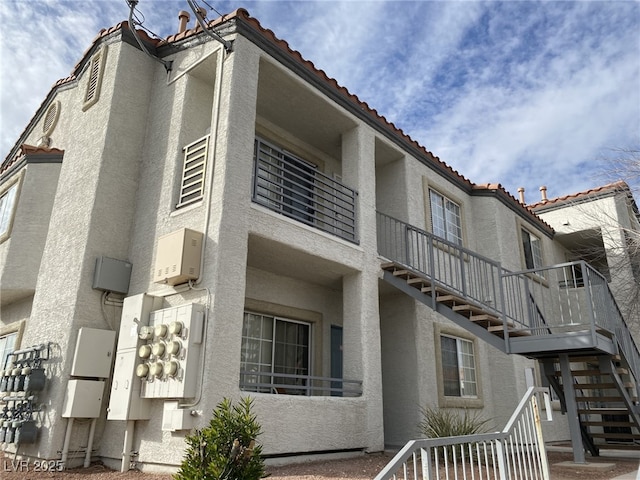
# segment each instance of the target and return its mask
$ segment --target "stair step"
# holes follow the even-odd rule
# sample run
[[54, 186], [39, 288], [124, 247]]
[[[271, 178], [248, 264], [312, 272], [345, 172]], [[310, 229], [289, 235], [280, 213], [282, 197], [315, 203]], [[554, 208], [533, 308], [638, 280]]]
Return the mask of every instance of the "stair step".
[[578, 411], [579, 414], [602, 415], [629, 415], [628, 409], [624, 408], [605, 408], [597, 407], [595, 408], [586, 409], [582, 408], [579, 408]]
[[444, 295], [438, 295], [436, 298], [437, 301], [441, 303], [454, 305], [457, 304], [465, 304], [466, 300], [456, 295], [452, 294], [446, 294]]
[[570, 356], [568, 360], [572, 363], [586, 363], [599, 364], [599, 357], [604, 357], [609, 358], [613, 361], [620, 361], [621, 357], [618, 355], [580, 355], [576, 356]]
[[[513, 337], [522, 336], [528, 336], [532, 335], [531, 330], [513, 330], [512, 328], [508, 328], [509, 336]], [[487, 329], [489, 332], [494, 333], [502, 337], [504, 334], [504, 330], [503, 325], [496, 325], [494, 326], [489, 326]]]
[[620, 439], [636, 439], [640, 440], [640, 434], [628, 433], [606, 433], [590, 433], [590, 436], [594, 438]]
[[611, 402], [622, 402], [623, 400], [621, 396], [576, 396], [576, 402], [602, 402], [606, 403]]
[[616, 383], [608, 382], [606, 383], [578, 383], [574, 384], [574, 388], [580, 390], [598, 390], [617, 389]]
[[633, 442], [629, 442], [625, 443], [605, 443], [601, 444], [599, 443], [595, 445], [600, 449], [631, 450], [640, 450], [640, 444]]
[[431, 284], [430, 280], [420, 277], [415, 277], [407, 279], [407, 284], [408, 284], [414, 287], [422, 289], [423, 288], [431, 285]]
[[636, 425], [630, 421], [629, 422], [619, 421], [581, 421], [582, 424], [586, 426], [605, 427], [603, 426], [616, 427], [633, 427]]
[[395, 277], [403, 278], [408, 280], [412, 278], [416, 278], [417, 276], [416, 274], [409, 270], [405, 269], [399, 269], [395, 270], [395, 268], [392, 273]]
[[496, 325], [502, 327], [502, 321], [496, 317], [492, 315], [488, 314], [481, 314], [479, 315], [473, 315], [469, 317], [469, 320], [473, 322], [485, 322], [489, 325]]
[[478, 306], [469, 304], [464, 304], [460, 305], [453, 305], [452, 310], [459, 313], [462, 312], [469, 312], [475, 314], [484, 314], [485, 310], [482, 308]]
[[[572, 370], [571, 374], [575, 377], [588, 376], [611, 376], [608, 373], [593, 369], [583, 369], [579, 370]], [[620, 375], [624, 375], [628, 374], [628, 369], [619, 367], [615, 371]], [[561, 376], [561, 372], [557, 371], [553, 374], [559, 377]]]

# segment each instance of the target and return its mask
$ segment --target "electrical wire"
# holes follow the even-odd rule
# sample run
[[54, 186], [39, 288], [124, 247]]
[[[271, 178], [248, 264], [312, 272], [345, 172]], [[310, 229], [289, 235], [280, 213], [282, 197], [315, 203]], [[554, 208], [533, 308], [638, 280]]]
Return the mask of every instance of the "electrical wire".
[[[144, 21], [144, 15], [136, 8], [139, 0], [125, 0], [130, 9], [128, 23], [129, 29], [142, 51], [147, 55], [156, 61], [163, 64], [167, 72], [171, 72], [172, 62], [170, 61], [166, 61], [150, 53], [145, 46], [140, 38], [136, 29], [136, 25], [142, 27], [142, 23], [139, 18], [135, 14], [136, 11], [142, 16]], [[148, 31], [154, 35], [153, 33]]]
[[206, 0], [202, 0], [204, 4], [205, 4], [219, 16], [222, 17], [225, 16], [214, 7], [207, 2]]
[[219, 35], [215, 32], [208, 28], [208, 24], [204, 22], [206, 15], [203, 16], [199, 15], [200, 8], [197, 4], [195, 0], [187, 0], [187, 3], [193, 12], [197, 23], [198, 23], [204, 32], [209, 36], [223, 45], [227, 53], [231, 52], [232, 48], [232, 42], [224, 39]]

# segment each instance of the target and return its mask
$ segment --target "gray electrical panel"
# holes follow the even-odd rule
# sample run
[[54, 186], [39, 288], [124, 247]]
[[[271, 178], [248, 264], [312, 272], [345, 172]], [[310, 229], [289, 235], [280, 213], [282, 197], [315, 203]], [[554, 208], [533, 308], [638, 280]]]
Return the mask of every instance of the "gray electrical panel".
[[92, 288], [100, 290], [124, 294], [128, 293], [132, 266], [130, 262], [115, 259], [103, 256], [96, 259], [93, 283]]

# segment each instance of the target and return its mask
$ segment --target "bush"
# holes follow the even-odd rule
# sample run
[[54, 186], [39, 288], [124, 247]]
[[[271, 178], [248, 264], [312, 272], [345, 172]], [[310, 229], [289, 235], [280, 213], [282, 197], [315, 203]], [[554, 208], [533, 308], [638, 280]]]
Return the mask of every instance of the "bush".
[[477, 412], [471, 415], [465, 409], [463, 414], [456, 410], [422, 407], [421, 411], [423, 418], [418, 426], [421, 433], [430, 438], [436, 438], [477, 434], [487, 432], [487, 425], [490, 421], [482, 418]]
[[227, 398], [220, 402], [214, 410], [212, 418], [208, 426], [184, 437], [188, 446], [179, 471], [174, 476], [175, 480], [255, 480], [266, 477], [263, 460], [261, 456], [261, 446], [256, 443], [256, 438], [261, 432], [261, 427], [257, 421], [255, 415], [251, 413], [253, 401], [247, 396], [235, 405]]

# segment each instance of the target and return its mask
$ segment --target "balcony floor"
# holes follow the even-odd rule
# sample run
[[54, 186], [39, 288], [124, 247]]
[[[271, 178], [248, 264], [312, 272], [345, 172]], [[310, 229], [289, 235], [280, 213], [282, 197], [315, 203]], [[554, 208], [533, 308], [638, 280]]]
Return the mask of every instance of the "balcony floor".
[[605, 333], [596, 333], [594, 340], [590, 330], [584, 330], [561, 333], [523, 337], [512, 337], [509, 341], [510, 353], [524, 355], [530, 358], [541, 358], [556, 357], [561, 353], [572, 355], [589, 355], [616, 354], [615, 342]]

